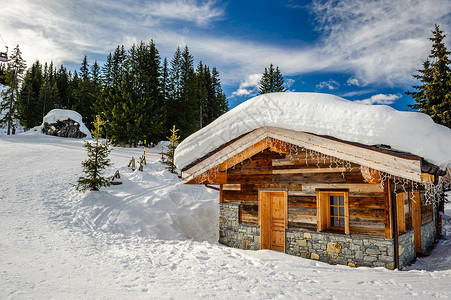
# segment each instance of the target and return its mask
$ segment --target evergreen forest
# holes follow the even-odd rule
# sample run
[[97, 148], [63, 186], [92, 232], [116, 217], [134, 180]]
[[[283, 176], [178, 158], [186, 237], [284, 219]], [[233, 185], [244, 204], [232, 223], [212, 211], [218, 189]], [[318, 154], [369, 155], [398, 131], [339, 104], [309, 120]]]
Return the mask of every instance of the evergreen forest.
[[[149, 143], [156, 143], [161, 140], [165, 140], [170, 129], [175, 125], [183, 139], [211, 122], [228, 110], [228, 102], [222, 89], [218, 71], [200, 62], [196, 65], [187, 45], [183, 48], [178, 47], [170, 60], [161, 58], [154, 42], [132, 44], [131, 49], [126, 49], [123, 45], [116, 48], [114, 52], [108, 55], [102, 67], [96, 61], [90, 65], [85, 55], [79, 70], [69, 71], [62, 65], [58, 68], [52, 63], [42, 63], [37, 61], [20, 76], [21, 84], [17, 92], [17, 118], [26, 130], [42, 124], [43, 117], [53, 108], [70, 109], [79, 112], [83, 117], [83, 121], [88, 128], [93, 129], [94, 116], [99, 115], [106, 123], [102, 129], [102, 135], [117, 145], [135, 145], [145, 140]], [[17, 46], [12, 56], [21, 54]]]

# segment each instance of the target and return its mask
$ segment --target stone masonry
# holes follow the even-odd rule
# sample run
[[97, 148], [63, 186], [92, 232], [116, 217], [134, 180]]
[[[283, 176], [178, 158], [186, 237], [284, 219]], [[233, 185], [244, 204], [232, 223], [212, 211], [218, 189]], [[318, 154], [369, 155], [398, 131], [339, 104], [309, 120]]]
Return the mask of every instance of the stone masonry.
[[435, 223], [436, 222], [432, 221], [421, 226], [421, 246], [422, 253], [427, 253], [431, 248], [435, 242], [437, 235]]
[[[367, 236], [347, 235], [333, 233], [319, 232], [300, 229], [287, 229], [286, 231], [286, 253], [314, 260], [335, 264], [347, 265], [353, 267], [363, 266], [372, 267], [383, 267], [394, 270], [394, 241]], [[240, 224], [239, 219], [239, 203], [220, 203], [219, 228], [219, 242], [230, 247], [251, 250], [260, 250], [260, 227], [255, 225]], [[414, 234], [413, 230], [398, 237], [400, 270], [415, 259]], [[426, 252], [435, 242], [436, 232], [435, 222], [431, 222], [422, 226], [422, 252]]]
[[239, 223], [239, 204], [231, 203], [220, 203], [219, 224], [219, 242], [228, 246], [231, 247], [249, 250], [256, 250], [260, 249], [260, 227], [249, 225]]
[[403, 234], [398, 237], [398, 241], [399, 263], [399, 269], [402, 269], [414, 260], [416, 255], [415, 251], [414, 236], [414, 230], [409, 231]]
[[356, 236], [330, 233], [309, 231], [294, 229], [286, 229], [286, 253], [306, 258], [334, 264], [338, 264], [347, 265], [353, 267], [363, 266], [374, 267], [385, 267], [389, 269], [394, 269], [394, 260], [393, 241], [384, 239], [365, 236]]

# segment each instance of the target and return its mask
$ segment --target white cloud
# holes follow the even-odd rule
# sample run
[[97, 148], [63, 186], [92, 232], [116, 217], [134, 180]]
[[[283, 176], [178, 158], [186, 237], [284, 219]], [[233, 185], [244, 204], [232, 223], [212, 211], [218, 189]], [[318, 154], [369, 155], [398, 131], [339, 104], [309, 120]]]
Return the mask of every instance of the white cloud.
[[361, 86], [361, 85], [358, 79], [356, 78], [352, 78], [352, 77], [347, 80], [347, 85], [350, 86]]
[[257, 93], [257, 89], [259, 85], [260, 81], [261, 78], [263, 74], [257, 74], [259, 73], [255, 74], [248, 75], [246, 79], [241, 83], [239, 87], [236, 91], [232, 92], [232, 97], [236, 96], [239, 97], [253, 95]]
[[256, 73], [258, 74], [252, 74], [247, 76], [246, 80], [240, 84], [240, 88], [252, 87], [256, 87], [258, 86], [263, 75], [264, 74], [260, 74]]
[[387, 94], [389, 95], [383, 94], [376, 94], [378, 95], [374, 95], [369, 98], [361, 100], [359, 100], [353, 101], [358, 103], [370, 105], [379, 104], [389, 105], [394, 103], [397, 99], [401, 98], [401, 94]]
[[232, 92], [232, 97], [236, 96], [240, 97], [245, 96], [247, 96], [253, 93], [253, 90], [249, 90], [244, 88], [238, 88], [236, 91]]
[[[451, 30], [448, 14], [451, 10], [451, 0], [391, 0], [369, 1], [363, 0], [315, 1], [311, 7], [318, 24], [319, 39], [314, 43], [300, 47], [288, 46], [282, 43], [274, 44], [266, 39], [260, 41], [247, 39], [237, 36], [211, 35], [210, 31], [201, 32], [206, 25], [222, 17], [226, 13], [219, 2], [212, 0], [197, 0], [147, 1], [115, 0], [106, 2], [83, 0], [50, 0], [38, 2], [31, 0], [3, 2], [0, 17], [2, 21], [1, 33], [10, 50], [18, 43], [29, 66], [38, 58], [41, 62], [53, 60], [55, 65], [72, 63], [79, 66], [85, 54], [98, 53], [103, 59], [118, 45], [124, 45], [128, 48], [134, 42], [154, 40], [161, 55], [170, 59], [177, 45], [188, 45], [194, 57], [218, 68], [223, 84], [237, 85], [242, 81], [247, 81], [246, 75], [261, 72], [272, 62], [290, 76], [318, 72], [343, 72], [352, 75], [347, 84], [365, 86], [370, 83], [387, 84], [400, 84], [410, 83], [413, 75], [429, 53], [431, 31], [434, 23], [439, 23], [448, 35]], [[240, 92], [252, 91], [251, 86], [242, 88]], [[296, 0], [289, 3], [296, 4]]]
[[157, 2], [153, 1], [147, 4], [146, 9], [146, 14], [154, 17], [172, 19], [195, 22], [198, 24], [205, 24], [216, 18], [220, 17], [223, 13], [222, 9], [215, 7], [216, 1], [208, 1], [198, 4], [193, 0], [175, 0], [177, 1], [161, 2]]
[[287, 87], [288, 91], [294, 83], [296, 81], [293, 79], [284, 79], [284, 85], [286, 89]]
[[[224, 10], [216, 7], [213, 0], [201, 1], [189, 0], [153, 1], [144, 6], [140, 1], [124, 0], [119, 0], [103, 2], [95, 1], [51, 0], [39, 2], [28, 0], [2, 2], [0, 17], [2, 21], [1, 33], [7, 45], [12, 49], [18, 43], [29, 66], [38, 59], [42, 62], [52, 60], [57, 65], [61, 63], [80, 63], [86, 53], [101, 53], [104, 57], [118, 45], [124, 44], [127, 48], [141, 40], [148, 41], [152, 38], [175, 32], [167, 22], [183, 20], [183, 24], [204, 25], [221, 16]], [[183, 38], [183, 30], [178, 36], [177, 42]]]
[[326, 81], [320, 82], [320, 83], [316, 85], [316, 89], [324, 89], [333, 90], [337, 89], [340, 85], [340, 84], [332, 79], [328, 81]]
[[324, 51], [337, 60], [329, 67], [344, 71], [349, 70], [363, 84], [381, 82], [389, 84], [404, 83], [411, 81], [411, 76], [426, 58], [431, 43], [426, 39], [431, 36], [434, 23], [441, 23], [445, 31], [449, 32], [449, 13], [451, 9], [451, 0], [401, 0], [397, 1], [387, 0], [373, 1], [361, 0], [321, 1], [314, 1], [313, 10], [320, 25], [318, 29], [323, 32], [322, 41], [324, 45]]

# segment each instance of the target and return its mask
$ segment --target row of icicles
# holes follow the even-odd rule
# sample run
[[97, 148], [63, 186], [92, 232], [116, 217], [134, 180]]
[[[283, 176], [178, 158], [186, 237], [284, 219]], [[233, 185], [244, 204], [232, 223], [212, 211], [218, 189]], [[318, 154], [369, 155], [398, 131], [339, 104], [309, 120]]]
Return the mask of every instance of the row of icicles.
[[[419, 182], [403, 178], [364, 166], [361, 166], [360, 169], [362, 176], [367, 183], [379, 183], [383, 189], [385, 181], [392, 180], [394, 187], [395, 198], [399, 192], [411, 192], [411, 198], [415, 203], [414, 191], [423, 186], [425, 191], [425, 205], [433, 204], [437, 205], [439, 201], [443, 200], [443, 183], [434, 184], [433, 182]], [[283, 152], [288, 153], [285, 158], [293, 159], [301, 153], [305, 153], [305, 162], [308, 167], [308, 160], [316, 160], [315, 166], [319, 168], [324, 165], [329, 161], [329, 168], [343, 168], [341, 175], [345, 178], [345, 172], [352, 172], [352, 163], [348, 161], [324, 154], [319, 152], [271, 138], [264, 139], [268, 147], [265, 150], [279, 149], [278, 153], [283, 157]], [[215, 180], [219, 171], [219, 163], [216, 166], [200, 175], [195, 178], [196, 183], [201, 184]], [[245, 161], [252, 161], [252, 158], [246, 154], [255, 153], [255, 144], [247, 149], [238, 154], [238, 160], [242, 166]], [[235, 168], [236, 164], [225, 167], [226, 171], [231, 168]]]

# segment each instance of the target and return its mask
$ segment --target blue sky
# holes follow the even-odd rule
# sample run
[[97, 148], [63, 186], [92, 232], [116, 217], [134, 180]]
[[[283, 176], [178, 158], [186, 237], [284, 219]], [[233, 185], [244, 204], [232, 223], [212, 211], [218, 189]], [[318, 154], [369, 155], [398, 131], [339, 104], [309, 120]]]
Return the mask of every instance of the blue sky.
[[[162, 58], [166, 57], [170, 60], [177, 46], [188, 45], [197, 63], [200, 59], [206, 64], [217, 67], [231, 108], [257, 94], [257, 85], [263, 71], [271, 63], [280, 67], [289, 89], [293, 91], [331, 93], [345, 98], [370, 104], [388, 104], [400, 110], [406, 110], [411, 98], [403, 93], [416, 83], [411, 77], [421, 65], [429, 53], [431, 44], [428, 40], [435, 22], [440, 24], [445, 33], [451, 33], [451, 0], [387, 0], [371, 1], [355, 0], [331, 1], [257, 0], [243, 1], [197, 0], [142, 1], [49, 0], [43, 1], [26, 0], [2, 1], [0, 34], [11, 50], [18, 43], [29, 66], [38, 59], [42, 62], [53, 61], [56, 65], [63, 64], [70, 70], [78, 69], [85, 54], [91, 64], [96, 60], [102, 64], [108, 54], [119, 44], [128, 48], [135, 42], [154, 40]], [[449, 36], [446, 41], [449, 50], [451, 45]]]

